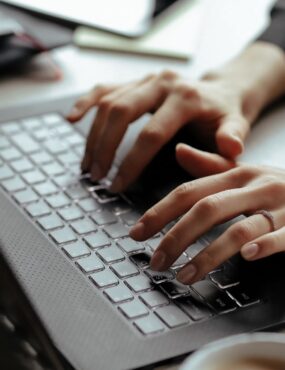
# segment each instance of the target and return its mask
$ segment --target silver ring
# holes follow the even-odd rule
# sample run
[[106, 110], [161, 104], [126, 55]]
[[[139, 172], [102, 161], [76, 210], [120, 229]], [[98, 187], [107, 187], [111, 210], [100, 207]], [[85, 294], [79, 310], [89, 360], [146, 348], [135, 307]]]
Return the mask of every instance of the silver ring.
[[276, 231], [277, 229], [276, 224], [274, 218], [274, 217], [271, 212], [270, 212], [266, 210], [259, 210], [254, 213], [255, 214], [259, 214], [264, 216], [270, 223], [272, 230], [272, 231]]

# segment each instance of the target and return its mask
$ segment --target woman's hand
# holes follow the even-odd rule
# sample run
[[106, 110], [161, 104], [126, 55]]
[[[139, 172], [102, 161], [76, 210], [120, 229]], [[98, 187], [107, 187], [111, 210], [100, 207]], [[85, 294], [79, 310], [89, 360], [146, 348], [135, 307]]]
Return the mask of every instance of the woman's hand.
[[[195, 258], [179, 271], [177, 279], [186, 284], [191, 284], [200, 279], [239, 251], [246, 260], [256, 260], [285, 250], [285, 170], [266, 167], [257, 167], [246, 165], [240, 165], [226, 172], [206, 177], [181, 185], [145, 213], [138, 222], [131, 230], [130, 234], [135, 240], [142, 241], [154, 235], [172, 220], [182, 217], [166, 234], [152, 257], [151, 266], [154, 270], [162, 271], [170, 267], [175, 260], [193, 243], [205, 233], [215, 226], [242, 214], [249, 216], [234, 224], [202, 251]], [[184, 156], [196, 156], [196, 164], [200, 161], [203, 174], [206, 175], [209, 154], [181, 147], [184, 152]], [[266, 215], [255, 213], [261, 210], [265, 210], [271, 213]], [[193, 164], [188, 169], [192, 172]]]
[[256, 43], [249, 47], [238, 57], [229, 63], [219, 71], [207, 75], [199, 81], [187, 81], [175, 73], [167, 71], [157, 75], [153, 75], [139, 81], [117, 86], [102, 86], [94, 89], [76, 103], [68, 118], [72, 123], [80, 120], [93, 105], [98, 107], [97, 114], [88, 137], [85, 155], [82, 164], [82, 171], [91, 173], [92, 179], [96, 181], [106, 176], [114, 158], [115, 153], [129, 125], [146, 112], [152, 112], [153, 116], [140, 134], [121, 166], [112, 186], [111, 190], [116, 192], [124, 190], [138, 177], [144, 168], [161, 148], [166, 143], [184, 126], [189, 127], [189, 137], [193, 138], [200, 143], [200, 147], [211, 152], [216, 152], [226, 158], [233, 159], [242, 152], [244, 140], [249, 130], [250, 126], [264, 106], [284, 92], [285, 80], [285, 71], [284, 54], [281, 49], [266, 43]]
[[94, 181], [98, 180], [105, 176], [110, 168], [116, 151], [129, 125], [146, 112], [154, 112], [153, 116], [142, 131], [122, 164], [112, 188], [113, 191], [121, 191], [134, 181], [159, 150], [186, 124], [189, 128], [189, 137], [194, 136], [203, 145], [203, 149], [217, 152], [228, 158], [234, 158], [242, 152], [244, 140], [249, 130], [250, 122], [243, 109], [243, 97], [240, 91], [224, 81], [217, 79], [192, 82], [184, 80], [173, 72], [166, 71], [158, 75], [148, 77], [140, 81], [116, 87], [98, 87], [77, 102], [73, 112], [68, 119], [75, 121], [81, 118], [92, 106], [98, 106], [98, 111], [88, 138], [85, 155], [82, 164], [82, 171], [90, 171]]

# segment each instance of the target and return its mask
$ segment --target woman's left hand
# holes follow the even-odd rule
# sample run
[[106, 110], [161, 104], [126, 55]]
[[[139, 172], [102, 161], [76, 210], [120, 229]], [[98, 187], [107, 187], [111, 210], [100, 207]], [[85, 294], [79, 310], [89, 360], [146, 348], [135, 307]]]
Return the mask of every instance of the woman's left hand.
[[[136, 240], [141, 241], [151, 237], [162, 229], [165, 225], [181, 216], [181, 218], [167, 233], [156, 250], [151, 261], [151, 267], [155, 270], [161, 271], [169, 268], [178, 257], [192, 244], [204, 234], [215, 226], [242, 214], [249, 216], [232, 225], [221, 235], [180, 270], [176, 278], [185, 284], [191, 284], [200, 279], [239, 251], [246, 260], [256, 260], [285, 250], [285, 170], [262, 166], [238, 165], [226, 172], [204, 177], [181, 185], [147, 211], [130, 231], [130, 235]], [[193, 173], [193, 167], [200, 168], [200, 175], [206, 175], [209, 161], [211, 154], [197, 151], [189, 148], [189, 154], [195, 161], [184, 161], [183, 166]], [[184, 157], [187, 157], [187, 148], [180, 148], [184, 152]], [[261, 210], [267, 212], [257, 213]]]

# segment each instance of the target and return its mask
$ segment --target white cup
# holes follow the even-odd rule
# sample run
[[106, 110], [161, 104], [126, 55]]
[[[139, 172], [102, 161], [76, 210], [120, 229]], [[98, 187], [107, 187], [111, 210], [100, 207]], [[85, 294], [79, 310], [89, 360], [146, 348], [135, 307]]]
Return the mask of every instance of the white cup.
[[254, 334], [244, 334], [232, 336], [221, 340], [216, 341], [204, 347], [186, 359], [179, 370], [206, 370], [215, 369], [216, 365], [218, 370], [220, 366], [251, 358], [279, 361], [284, 364], [281, 370], [285, 370], [285, 338], [285, 334], [263, 333], [258, 333]]

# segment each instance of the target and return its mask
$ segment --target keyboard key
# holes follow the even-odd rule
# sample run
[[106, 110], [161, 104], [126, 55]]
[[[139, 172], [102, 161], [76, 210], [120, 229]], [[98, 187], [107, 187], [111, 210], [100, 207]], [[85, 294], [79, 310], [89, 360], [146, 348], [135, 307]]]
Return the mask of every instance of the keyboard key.
[[178, 268], [184, 265], [189, 262], [189, 260], [188, 256], [184, 253], [182, 253], [176, 260], [172, 265], [171, 267], [174, 268]]
[[0, 137], [0, 149], [2, 149], [10, 147], [11, 145], [8, 139], [4, 137]]
[[123, 254], [119, 248], [117, 246], [113, 245], [113, 246], [103, 248], [98, 250], [97, 254], [102, 258], [105, 263], [112, 263], [124, 260], [125, 258]]
[[177, 299], [176, 301], [183, 310], [189, 315], [192, 320], [197, 321], [198, 321], [209, 318], [212, 314], [212, 313], [207, 305], [188, 296]]
[[51, 137], [51, 132], [46, 128], [42, 128], [33, 132], [32, 133], [33, 137], [38, 141], [43, 141], [49, 138], [50, 135]]
[[142, 275], [138, 275], [140, 276], [135, 276], [127, 279], [125, 282], [133, 291], [137, 293], [153, 289], [153, 285], [150, 280], [146, 276]]
[[70, 225], [75, 232], [80, 235], [89, 233], [96, 230], [96, 227], [94, 223], [89, 219], [85, 218], [86, 219], [79, 220], [71, 223]]
[[43, 150], [41, 151], [40, 151], [31, 155], [30, 157], [33, 161], [35, 164], [40, 165], [48, 163], [53, 161], [53, 157], [47, 152]]
[[261, 300], [257, 295], [251, 288], [242, 286], [243, 285], [239, 285], [232, 287], [227, 290], [230, 295], [237, 301], [240, 306], [245, 307], [254, 304], [259, 303]]
[[46, 202], [53, 208], [61, 208], [69, 205], [70, 204], [70, 200], [63, 194], [55, 194], [57, 195], [53, 195], [46, 198]]
[[117, 246], [118, 244], [121, 249], [123, 249], [127, 254], [131, 254], [137, 252], [143, 251], [145, 249], [142, 243], [135, 242], [133, 239], [129, 238], [124, 238], [117, 242]]
[[53, 138], [44, 142], [44, 144], [43, 144], [45, 147], [50, 153], [55, 155], [63, 153], [67, 151], [68, 149], [67, 145], [61, 140]]
[[100, 230], [96, 232], [96, 233], [88, 235], [89, 236], [84, 237], [84, 239], [91, 248], [94, 249], [101, 247], [103, 247], [111, 244], [111, 242], [105, 234]]
[[110, 237], [114, 239], [116, 238], [120, 238], [125, 236], [129, 236], [129, 231], [124, 225], [120, 223], [115, 223], [117, 224], [113, 224], [106, 226], [105, 226], [104, 230]]
[[57, 192], [58, 190], [58, 189], [52, 182], [48, 181], [45, 182], [40, 184], [34, 185], [34, 188], [37, 193], [42, 196], [44, 196], [52, 194]]
[[188, 247], [184, 253], [187, 255], [190, 260], [194, 258], [197, 255], [204, 249], [205, 249], [206, 244], [205, 244], [200, 240]]
[[149, 315], [149, 316], [141, 318], [135, 321], [134, 324], [139, 330], [141, 332], [145, 335], [149, 335], [164, 331], [164, 327], [162, 323], [157, 317], [153, 315]]
[[133, 300], [133, 301], [125, 303], [119, 306], [119, 310], [129, 319], [133, 319], [139, 317], [147, 315], [149, 312], [145, 305], [140, 301], [138, 300]]
[[71, 221], [79, 219], [83, 217], [83, 213], [81, 211], [77, 206], [73, 205], [70, 207], [66, 208], [59, 210], [58, 209], [58, 214], [66, 221]]
[[74, 241], [77, 239], [75, 235], [69, 227], [64, 227], [64, 228], [51, 232], [50, 235], [54, 241], [58, 244], [61, 244], [69, 242]]
[[141, 214], [135, 211], [130, 211], [121, 215], [120, 216], [123, 222], [129, 226], [131, 226], [135, 224], [141, 216]]
[[104, 208], [116, 214], [117, 215], [119, 215], [126, 212], [130, 210], [130, 206], [125, 200], [119, 199], [117, 200], [106, 203], [104, 203]]
[[138, 253], [133, 255], [129, 258], [141, 269], [145, 269], [148, 268], [150, 264], [150, 260], [151, 258], [150, 254], [146, 253]]
[[44, 126], [46, 126], [50, 128], [56, 127], [58, 125], [63, 121], [63, 117], [56, 113], [50, 113], [42, 116], [41, 118], [44, 124]]
[[65, 137], [66, 136], [69, 134], [74, 132], [72, 128], [69, 124], [65, 123], [63, 124], [57, 124], [57, 126], [53, 128], [53, 132], [54, 130], [55, 134], [60, 135]]
[[60, 187], [61, 188], [66, 188], [72, 186], [74, 186], [78, 181], [78, 179], [74, 174], [70, 173], [64, 173], [66, 174], [56, 176], [52, 179], [54, 183]]
[[78, 205], [82, 208], [83, 211], [88, 212], [92, 212], [98, 210], [100, 206], [99, 205], [97, 201], [93, 198], [87, 198], [78, 201]]
[[154, 271], [150, 269], [146, 269], [145, 272], [152, 281], [153, 283], [158, 284], [174, 279], [175, 276], [174, 275], [171, 271], [164, 271], [160, 272]]
[[114, 273], [107, 269], [104, 269], [106, 270], [100, 272], [94, 273], [91, 276], [90, 274], [90, 279], [94, 282], [97, 287], [102, 288], [109, 287], [107, 286], [117, 285], [119, 282], [118, 278], [114, 275]]
[[12, 147], [10, 148], [4, 149], [0, 151], [0, 155], [3, 159], [7, 161], [12, 161], [21, 158], [22, 154], [21, 153], [18, 149]]
[[76, 132], [75, 131], [72, 135], [68, 135], [65, 139], [67, 143], [71, 146], [75, 146], [80, 145], [85, 143], [85, 141], [83, 137], [79, 134]]
[[46, 216], [41, 218], [37, 221], [41, 227], [45, 230], [51, 230], [56, 229], [63, 226], [63, 222], [62, 221], [57, 215], [53, 214], [52, 215]]
[[139, 273], [138, 269], [134, 266], [134, 264], [128, 261], [125, 261], [114, 264], [113, 266], [111, 266], [112, 271], [120, 278], [122, 279], [128, 277], [136, 275], [140, 274]]
[[14, 172], [6, 165], [2, 165], [4, 166], [0, 166], [0, 181], [3, 180], [10, 178], [14, 176]]
[[76, 258], [90, 255], [91, 253], [90, 251], [84, 242], [80, 241], [77, 241], [77, 242], [70, 244], [66, 245], [62, 248], [65, 253], [72, 259]]
[[147, 244], [154, 252], [158, 246], [163, 238], [163, 235], [158, 236], [160, 237], [154, 238], [147, 240]]
[[58, 163], [54, 161], [54, 162], [49, 163], [42, 166], [42, 169], [45, 174], [51, 177], [55, 176], [60, 175], [66, 172], [66, 169]]
[[91, 217], [98, 225], [102, 225], [111, 224], [117, 222], [117, 217], [112, 213], [108, 211], [100, 211], [102, 212], [97, 212], [92, 214]]
[[19, 176], [16, 176], [11, 179], [5, 180], [2, 184], [5, 189], [9, 192], [14, 192], [25, 189], [26, 188], [26, 184], [23, 182]]
[[221, 290], [214, 285], [211, 281], [206, 280], [202, 280], [193, 284], [191, 287], [192, 289], [192, 295], [199, 300], [199, 296], [203, 298], [212, 308], [219, 313], [227, 312], [233, 310], [237, 307], [235, 303], [228, 295], [225, 291]]
[[148, 292], [147, 292], [140, 295], [140, 297], [144, 302], [148, 306], [152, 308], [154, 307], [166, 305], [170, 302], [169, 301], [165, 295], [164, 295], [159, 291], [154, 291], [156, 290]]
[[35, 170], [23, 173], [22, 176], [25, 181], [30, 185], [31, 185], [43, 182], [44, 181], [46, 181], [46, 178], [44, 174], [38, 170], [37, 169]]
[[220, 270], [212, 272], [210, 275], [211, 280], [219, 286], [220, 288], [225, 289], [235, 285], [239, 284], [240, 280], [239, 271], [233, 267], [227, 267], [227, 268]]
[[14, 197], [18, 203], [23, 204], [30, 203], [38, 200], [38, 196], [37, 195], [34, 191], [30, 189], [26, 189], [18, 192], [14, 194]]
[[11, 167], [16, 171], [21, 173], [22, 172], [28, 171], [33, 169], [34, 166], [31, 161], [26, 158], [22, 158], [24, 159], [21, 159], [11, 162]]
[[158, 308], [155, 312], [166, 325], [170, 328], [174, 328], [188, 324], [190, 320], [188, 316], [179, 308], [173, 304], [171, 304], [165, 307]]
[[118, 195], [115, 194], [110, 192], [105, 188], [100, 188], [95, 190], [95, 195], [97, 199], [98, 199], [100, 203], [102, 203], [114, 201], [118, 199]]
[[61, 163], [66, 166], [69, 166], [78, 164], [80, 161], [77, 155], [76, 155], [72, 152], [66, 152], [66, 153], [59, 155], [58, 158]]
[[15, 133], [21, 130], [21, 125], [15, 122], [9, 122], [4, 124], [2, 122], [1, 127], [1, 128], [4, 133], [8, 135], [7, 136]]
[[93, 254], [89, 256], [90, 257], [79, 259], [81, 260], [77, 260], [76, 263], [81, 270], [85, 273], [91, 273], [96, 271], [100, 271], [104, 269], [105, 268], [101, 260], [94, 254]]
[[190, 293], [190, 291], [189, 286], [187, 286], [178, 282], [179, 281], [168, 281], [170, 282], [165, 282], [161, 284], [160, 283], [160, 288], [166, 293], [169, 298], [174, 299], [179, 297], [184, 296]]
[[26, 211], [33, 217], [38, 217], [50, 214], [51, 212], [50, 208], [47, 205], [44, 201], [40, 200], [39, 202], [30, 204], [26, 207]]
[[11, 135], [11, 139], [23, 153], [28, 154], [33, 153], [41, 149], [40, 148], [39, 144], [28, 134], [26, 133], [20, 133], [12, 136]]
[[27, 118], [22, 120], [22, 123], [25, 128], [32, 131], [38, 129], [42, 127], [42, 123], [41, 120], [35, 117], [30, 117], [32, 118]]
[[89, 197], [89, 194], [83, 187], [79, 186], [76, 186], [66, 189], [66, 194], [73, 200], [81, 199], [84, 198]]
[[133, 299], [133, 296], [129, 289], [123, 284], [120, 284], [114, 287], [110, 288], [109, 288], [104, 291], [104, 294], [114, 303], [119, 303]]

